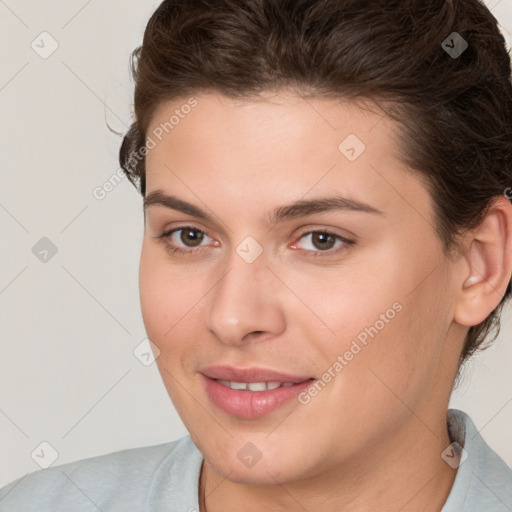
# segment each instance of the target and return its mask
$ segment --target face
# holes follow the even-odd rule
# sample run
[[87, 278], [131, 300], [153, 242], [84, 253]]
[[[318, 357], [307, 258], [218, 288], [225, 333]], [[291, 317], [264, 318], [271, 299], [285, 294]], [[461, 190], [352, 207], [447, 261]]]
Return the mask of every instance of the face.
[[[434, 228], [431, 198], [420, 180], [403, 166], [397, 157], [396, 126], [388, 118], [350, 102], [317, 98], [306, 100], [287, 92], [253, 101], [235, 101], [214, 93], [195, 96], [194, 108], [183, 108], [187, 100], [161, 104], [147, 133], [157, 144], [147, 154], [146, 224], [140, 263], [140, 298], [147, 335], [160, 351], [157, 362], [165, 387], [192, 438], [214, 470], [236, 483], [269, 483], [295, 481], [356, 464], [411, 430], [427, 429], [410, 414], [444, 417], [460, 346], [450, 342], [455, 297], [451, 263], [443, 253]], [[160, 128], [177, 111], [184, 113], [167, 133]]]

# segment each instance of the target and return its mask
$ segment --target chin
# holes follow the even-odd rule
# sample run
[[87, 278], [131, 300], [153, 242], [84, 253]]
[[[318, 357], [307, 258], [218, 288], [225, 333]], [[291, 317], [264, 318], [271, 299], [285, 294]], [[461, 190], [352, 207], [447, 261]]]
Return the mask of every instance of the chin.
[[218, 474], [232, 482], [245, 485], [269, 485], [274, 486], [278, 483], [285, 483], [303, 479], [305, 472], [309, 469], [304, 465], [305, 461], [300, 457], [293, 458], [293, 454], [286, 449], [280, 451], [276, 446], [271, 450], [267, 447], [263, 447], [259, 453], [249, 440], [244, 440], [241, 448], [232, 445], [223, 450], [214, 448], [210, 450], [203, 451], [203, 455], [209, 464]]
[[255, 466], [251, 468], [241, 468], [238, 461], [234, 462], [231, 467], [223, 461], [220, 465], [214, 465], [213, 467], [218, 474], [234, 483], [245, 485], [269, 485], [274, 486], [278, 483], [285, 483], [296, 478], [292, 475], [288, 474], [283, 468], [277, 467], [273, 464], [265, 465], [261, 461]]

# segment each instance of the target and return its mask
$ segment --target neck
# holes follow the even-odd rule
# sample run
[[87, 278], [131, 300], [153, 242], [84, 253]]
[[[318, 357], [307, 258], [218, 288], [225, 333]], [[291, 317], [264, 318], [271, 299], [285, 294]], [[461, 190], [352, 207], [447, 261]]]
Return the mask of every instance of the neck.
[[249, 485], [232, 482], [218, 473], [209, 463], [203, 463], [200, 481], [200, 512], [233, 512], [241, 510], [248, 512], [274, 512], [316, 510], [321, 503], [323, 512], [368, 512], [376, 510], [384, 512], [440, 512], [453, 485], [456, 473], [440, 456], [451, 442], [444, 415], [435, 424], [426, 426], [417, 416], [411, 414], [410, 420], [398, 431], [379, 439], [378, 443], [358, 454], [357, 460], [345, 461], [337, 467], [328, 467], [300, 481], [276, 481], [276, 485]]

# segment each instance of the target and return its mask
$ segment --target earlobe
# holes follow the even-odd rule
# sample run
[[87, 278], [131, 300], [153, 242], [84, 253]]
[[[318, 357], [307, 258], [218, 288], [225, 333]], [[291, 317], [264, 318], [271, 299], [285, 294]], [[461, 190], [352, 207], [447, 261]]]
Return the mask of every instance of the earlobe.
[[497, 196], [481, 223], [469, 233], [471, 238], [465, 256], [461, 261], [464, 266], [462, 284], [453, 320], [462, 325], [469, 326], [479, 325], [494, 310], [505, 294], [512, 275], [512, 205], [505, 196]]

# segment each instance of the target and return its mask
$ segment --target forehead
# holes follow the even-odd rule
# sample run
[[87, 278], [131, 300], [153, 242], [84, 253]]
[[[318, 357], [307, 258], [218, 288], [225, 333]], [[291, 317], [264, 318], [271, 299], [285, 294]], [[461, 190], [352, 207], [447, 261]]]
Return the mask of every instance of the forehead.
[[[427, 215], [430, 208], [430, 197], [420, 181], [399, 159], [398, 126], [374, 104], [322, 98], [304, 98], [290, 93], [270, 94], [256, 100], [235, 100], [216, 93], [195, 95], [192, 102], [187, 98], [162, 103], [156, 111], [146, 135], [154, 139], [155, 146], [146, 156], [147, 190], [179, 191], [187, 197], [211, 197], [213, 192], [245, 209], [259, 196], [258, 205], [283, 203], [309, 196], [335, 192], [373, 203], [378, 209], [399, 214], [412, 208], [412, 202]], [[183, 107], [195, 103], [193, 108]]]
[[[371, 132], [376, 125], [382, 122], [387, 126], [373, 134], [372, 141], [373, 146], [377, 142], [390, 143], [392, 138], [380, 136], [385, 135], [391, 136], [397, 127], [374, 102], [361, 99], [357, 102], [341, 98], [334, 99], [322, 97], [303, 97], [286, 89], [278, 93], [263, 92], [260, 96], [249, 99], [232, 98], [213, 92], [163, 102], [158, 105], [149, 124], [147, 136], [156, 135], [159, 141], [171, 133], [176, 134], [203, 136], [207, 133], [210, 141], [218, 136], [223, 138], [250, 139], [249, 144], [255, 148], [264, 133], [269, 137], [279, 135], [275, 141], [283, 147], [284, 140], [302, 137], [309, 139], [314, 138], [317, 145], [324, 141], [326, 146], [332, 142], [327, 136], [329, 132], [336, 133], [335, 139], [344, 132], [352, 132], [360, 137], [370, 138], [367, 132]], [[285, 133], [281, 130], [286, 127]]]

